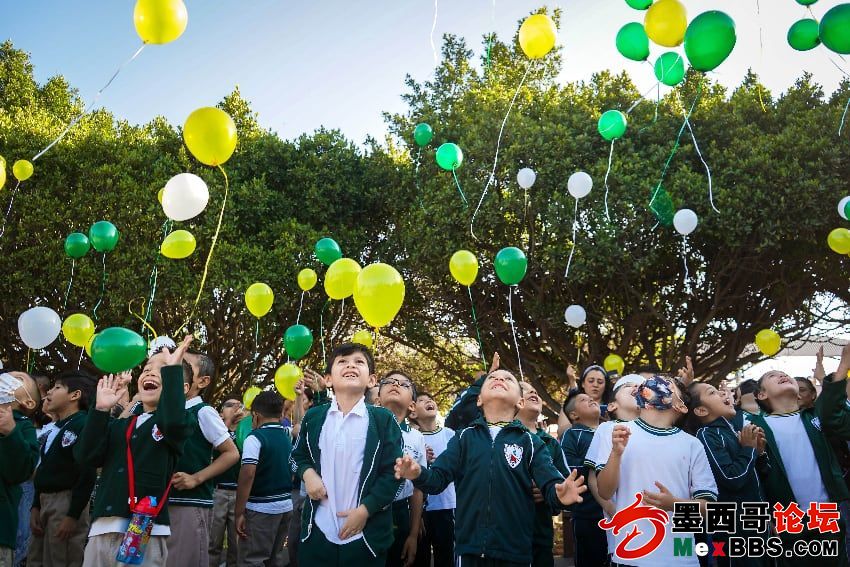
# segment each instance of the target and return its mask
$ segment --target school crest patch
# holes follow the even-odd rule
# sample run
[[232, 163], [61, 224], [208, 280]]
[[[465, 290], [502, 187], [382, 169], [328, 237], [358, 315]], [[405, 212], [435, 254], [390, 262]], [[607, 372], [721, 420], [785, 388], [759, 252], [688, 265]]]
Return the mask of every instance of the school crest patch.
[[64, 449], [74, 444], [77, 439], [77, 434], [72, 431], [65, 431], [63, 435], [61, 444]]
[[162, 440], [164, 436], [155, 423], [152, 429], [152, 436], [154, 440], [158, 442]]
[[515, 468], [519, 465], [522, 460], [523, 454], [523, 448], [516, 444], [504, 445], [504, 451], [507, 462], [511, 468]]

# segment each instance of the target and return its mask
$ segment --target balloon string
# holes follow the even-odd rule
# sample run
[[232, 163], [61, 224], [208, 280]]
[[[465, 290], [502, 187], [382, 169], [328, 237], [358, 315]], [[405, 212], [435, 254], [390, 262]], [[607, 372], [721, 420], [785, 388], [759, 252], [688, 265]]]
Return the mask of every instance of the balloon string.
[[251, 374], [252, 380], [256, 371], [256, 367], [259, 356], [259, 327], [260, 319], [256, 318], [255, 330], [254, 337], [254, 352], [252, 366]]
[[845, 122], [846, 117], [848, 112], [848, 108], [850, 108], [850, 98], [848, 98], [848, 100], [844, 108], [839, 127], [838, 134], [839, 138], [841, 136], [842, 132]]
[[339, 326], [343, 318], [345, 311], [345, 297], [341, 301], [341, 308], [339, 316], [332, 329], [330, 333], [330, 338], [333, 339], [337, 334]]
[[298, 312], [296, 320], [296, 325], [300, 323], [300, 319], [302, 312], [304, 296], [306, 292], [302, 290], [301, 297], [300, 295], [300, 300]]
[[612, 162], [614, 146], [616, 139], [612, 139], [610, 149], [608, 161], [608, 166], [604, 178], [605, 193], [604, 196], [604, 204], [606, 217], [609, 222], [611, 221], [611, 217], [609, 212], [608, 201], [608, 195], [609, 191], [608, 180], [612, 167]]
[[690, 117], [700, 97], [702, 85], [701, 81], [698, 85], [697, 93], [691, 106], [679, 130], [673, 148], [664, 165], [660, 178], [649, 203], [648, 208], [652, 211], [652, 205], [661, 189], [663, 181], [671, 162], [679, 147], [681, 137], [688, 123]]
[[34, 365], [34, 360], [31, 360], [32, 349], [28, 347], [27, 355], [27, 359], [26, 363], [27, 367], [27, 373], [30, 374], [32, 373]]
[[486, 357], [484, 351], [479, 327], [473, 299], [471, 291], [471, 286], [467, 286], [472, 312], [473, 322], [475, 327], [479, 348], [480, 353], [485, 370], [486, 368]]
[[414, 175], [415, 179], [415, 184], [418, 202], [423, 211], [425, 210], [422, 198], [420, 181], [418, 173], [420, 167], [421, 159], [421, 147], [419, 147], [417, 151], [415, 169]]
[[576, 203], [575, 204], [574, 218], [572, 228], [572, 245], [566, 268], [564, 276], [566, 278], [568, 278], [569, 273], [572, 260], [576, 247], [577, 229], [578, 225], [577, 220], [577, 216], [579, 204], [579, 200], [575, 199]]
[[78, 360], [77, 370], [79, 370], [81, 366], [82, 359], [85, 352], [85, 347], [82, 347], [80, 353]]
[[193, 305], [185, 322], [175, 331], [174, 335], [178, 336], [180, 332], [188, 325], [199, 303], [208, 274], [209, 268], [213, 254], [220, 232], [227, 201], [229, 189], [229, 183], [227, 175], [224, 169], [218, 164], [218, 168], [224, 178], [225, 185], [224, 196], [217, 223], [216, 229], [212, 239], [209, 252], [205, 262], [204, 268], [198, 291]]
[[[139, 320], [142, 324], [143, 331], [145, 328], [151, 332], [151, 341], [159, 335], [149, 322], [142, 316], [144, 314], [140, 311], [139, 313], [134, 312], [132, 307], [133, 303], [136, 299], [132, 299], [128, 304], [128, 312], [135, 318]], [[136, 298], [142, 301], [142, 306], [146, 305], [145, 304], [145, 298], [143, 297]]]
[[75, 125], [92, 109], [99, 99], [102, 93], [108, 88], [123, 69], [127, 65], [135, 59], [142, 51], [147, 44], [143, 43], [133, 55], [120, 65], [105, 85], [98, 90], [94, 98], [89, 104], [81, 113], [74, 117], [58, 136], [32, 158], [31, 161], [36, 161], [56, 144], [64, 138], [71, 128]]
[[97, 314], [98, 309], [102, 303], [105, 295], [105, 289], [107, 280], [106, 261], [106, 252], [102, 252], [102, 272], [101, 293], [98, 301], [94, 307], [93, 312], [93, 318], [95, 323], [99, 322]]
[[658, 117], [658, 111], [660, 104], [660, 82], [656, 84], [656, 101], [654, 111], [654, 116], [652, 122], [638, 130], [638, 135], [651, 126], [657, 123]]
[[380, 335], [379, 328], [375, 327], [373, 330], [374, 335], [373, 338], [373, 355], [376, 360], [378, 359], [380, 354], [379, 343]]
[[[150, 293], [143, 313], [144, 317], [143, 322], [149, 322], [152, 318], [152, 309], [157, 289], [158, 279], [158, 263], [160, 255], [160, 250], [158, 249], [155, 256], [154, 263], [149, 279]], [[162, 225], [163, 237], [163, 242], [169, 233], [170, 233], [173, 222], [171, 219], [167, 219]], [[154, 334], [152, 338], [154, 338], [158, 335]]]
[[323, 320], [323, 315], [331, 300], [327, 299], [324, 304], [320, 312], [320, 336], [322, 351], [323, 366], [327, 366], [326, 353], [325, 342]]
[[[512, 295], [514, 286], [509, 286], [508, 302], [509, 310], [509, 317], [513, 338], [515, 348], [517, 356], [518, 367], [520, 374], [521, 381], [524, 381], [524, 377], [518, 343], [512, 309]], [[486, 367], [486, 360], [485, 365]]]
[[456, 168], [452, 168], [452, 173], [458, 190], [462, 199], [465, 208], [468, 208], [468, 202], [462, 189], [458, 178], [456, 172]]
[[11, 193], [6, 213], [5, 214], [2, 227], [0, 227], [0, 237], [2, 237], [5, 233], [6, 226], [11, 212], [16, 193], [20, 185], [20, 180], [18, 180], [16, 184]]
[[75, 268], [75, 264], [76, 260], [72, 258], [72, 265], [70, 277], [63, 304], [63, 313], [66, 309], [74, 277]]
[[657, 81], [655, 85], [653, 85], [650, 89], [645, 92], [626, 110], [624, 114], [629, 115], [645, 98], [654, 89], [658, 88], [660, 94], [660, 81]]
[[[689, 119], [689, 114], [685, 116], [685, 123], [691, 136], [695, 150], [700, 160], [706, 171], [708, 182], [709, 201], [712, 208], [715, 212], [720, 213], [720, 212], [715, 205], [713, 199], [713, 188], [711, 171], [701, 152], [691, 123]], [[681, 105], [681, 100], [679, 99], [677, 93], [677, 98]], [[682, 105], [683, 111], [684, 113], [684, 105]]]
[[689, 272], [687, 258], [689, 250], [688, 245], [687, 235], [683, 235], [683, 255], [682, 253], [684, 268], [684, 281], [686, 294], [690, 290], [689, 279]]
[[493, 166], [490, 175], [482, 193], [477, 206], [470, 222], [470, 234], [477, 240], [473, 230], [475, 219], [482, 205], [483, 201], [487, 194], [489, 186], [491, 185], [495, 178], [501, 142], [505, 126], [510, 115], [511, 110], [532, 67], [533, 63], [529, 62], [526, 67], [526, 70], [510, 102], [506, 113], [501, 124], [498, 136], [496, 149]]
[[434, 0], [434, 13], [431, 31], [430, 38], [430, 45], [431, 45], [435, 68], [439, 64], [439, 60], [434, 40], [434, 34], [436, 29], [438, 14], [438, 0]]
[[[759, 22], [759, 42], [760, 46], [759, 61], [759, 68], [763, 68], [763, 56], [764, 52], [763, 37], [763, 27], [761, 23], [760, 10], [760, 4], [759, 0], [756, 0], [757, 11], [757, 15]], [[757, 84], [757, 91], [761, 107], [763, 112], [767, 112], [767, 110], [762, 97], [762, 88], [760, 84]]]

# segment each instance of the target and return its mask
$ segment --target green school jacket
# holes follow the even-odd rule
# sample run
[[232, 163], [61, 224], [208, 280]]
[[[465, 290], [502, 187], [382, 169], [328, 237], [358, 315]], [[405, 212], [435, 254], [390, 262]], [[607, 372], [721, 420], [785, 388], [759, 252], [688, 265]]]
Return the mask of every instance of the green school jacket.
[[754, 448], [742, 446], [738, 439], [738, 433], [731, 422], [721, 417], [702, 427], [695, 434], [703, 445], [718, 486], [718, 502], [765, 502], [765, 497], [758, 475], [766, 476], [770, 474], [770, 463], [767, 451], [759, 457]]
[[563, 481], [563, 476], [553, 464], [551, 455], [540, 438], [532, 433], [516, 420], [505, 426], [493, 440], [488, 425], [482, 416], [450, 439], [445, 451], [438, 457], [429, 469], [424, 469], [413, 485], [428, 494], [439, 494], [451, 483], [455, 482], [457, 498], [455, 534], [455, 550], [457, 555], [475, 555], [479, 557], [527, 564], [531, 562], [535, 508], [532, 496], [532, 481], [540, 489], [548, 505], [555, 510], [564, 510], [556, 495], [555, 484]]
[[73, 450], [84, 428], [87, 418], [87, 412], [81, 411], [55, 424], [59, 430], [48, 450], [42, 452], [42, 457], [34, 478], [34, 491], [33, 508], [40, 508], [40, 494], [60, 492], [66, 490], [71, 490], [71, 502], [66, 515], [77, 520], [89, 502], [96, 479], [96, 468], [75, 463]]
[[[546, 502], [535, 503], [535, 522], [533, 534], [533, 543], [535, 547], [545, 547], [551, 551], [554, 540], [554, 532], [552, 516], [560, 513], [560, 509], [554, 511]], [[554, 465], [563, 476], [568, 477], [571, 471], [559, 442], [543, 429], [538, 428], [535, 433], [543, 442], [545, 447], [549, 452]]]
[[[192, 434], [193, 426], [187, 416], [183, 391], [183, 368], [179, 365], [162, 367], [162, 392], [157, 409], [142, 425], [135, 429], [130, 442], [135, 471], [135, 492], [138, 499], [148, 496], [156, 497], [159, 502], [174, 471], [185, 441]], [[74, 449], [75, 459], [83, 465], [103, 467], [92, 513], [93, 519], [114, 516], [130, 518], [126, 446], [126, 433], [129, 423], [129, 418], [111, 420], [108, 412], [94, 410], [90, 414], [82, 434]], [[168, 525], [168, 507], [164, 506], [155, 523]]]
[[[595, 431], [588, 426], [576, 423], [564, 433], [561, 444], [565, 456], [570, 467], [579, 469], [581, 475], [587, 479], [589, 467], [585, 466], [585, 458], [594, 435]], [[582, 502], [575, 504], [569, 508], [574, 518], [600, 520], [603, 516], [602, 509], [596, 499], [591, 496], [584, 497]]]
[[[393, 541], [392, 503], [401, 481], [395, 478], [395, 460], [402, 457], [402, 434], [393, 414], [384, 408], [367, 405], [368, 427], [363, 462], [359, 482], [359, 494], [358, 503], [363, 505], [369, 510], [369, 517], [362, 533], [364, 542], [374, 557], [389, 549]], [[324, 404], [308, 409], [303, 418], [298, 438], [292, 452], [292, 457], [297, 477], [302, 480], [305, 470], [312, 468], [321, 476], [321, 451], [319, 447], [319, 438], [331, 404]], [[307, 498], [302, 513], [301, 542], [309, 540], [315, 525], [313, 516], [319, 502]]]
[[32, 422], [21, 413], [13, 410], [13, 416], [17, 426], [6, 436], [0, 435], [0, 547], [15, 549], [16, 545], [16, 535], [18, 524], [18, 507], [22, 492], [20, 484], [29, 480], [36, 466], [38, 455], [38, 443]]

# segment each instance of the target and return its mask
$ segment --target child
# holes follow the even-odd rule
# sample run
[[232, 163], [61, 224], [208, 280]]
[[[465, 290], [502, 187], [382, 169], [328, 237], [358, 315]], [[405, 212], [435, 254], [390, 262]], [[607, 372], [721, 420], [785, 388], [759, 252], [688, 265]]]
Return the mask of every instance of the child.
[[[185, 419], [184, 398], [192, 373], [188, 364], [183, 364], [183, 356], [192, 340], [189, 335], [173, 353], [166, 349], [150, 358], [137, 381], [143, 413], [110, 421], [110, 411], [121, 398], [126, 385], [125, 380], [112, 376], [104, 377], [98, 382], [95, 409], [89, 415], [83, 431], [74, 448], [74, 457], [79, 465], [103, 467], [92, 512], [92, 523], [84, 557], [84, 567], [98, 567], [115, 564], [116, 556], [129, 524], [133, 507], [147, 497], [155, 498], [159, 509], [142, 564], [148, 566], [163, 566], [167, 559], [166, 538], [170, 534], [168, 511], [163, 505], [171, 486], [171, 479], [185, 440], [192, 432], [191, 424]], [[128, 482], [131, 476], [136, 483]]]
[[55, 417], [55, 426], [48, 435], [40, 451], [41, 460], [34, 478], [35, 495], [32, 507], [30, 522], [33, 536], [30, 542], [27, 564], [31, 566], [52, 565], [81, 565], [89, 526], [89, 503], [96, 478], [96, 468], [76, 464], [73, 455], [73, 448], [86, 422], [89, 405], [95, 396], [96, 378], [82, 371], [69, 371], [60, 375], [43, 400], [44, 411]]
[[253, 430], [244, 441], [242, 465], [239, 475], [235, 512], [237, 532], [241, 540], [238, 547], [239, 565], [249, 567], [284, 567], [282, 552], [292, 510], [291, 491], [292, 485], [289, 461], [292, 447], [290, 430], [280, 424], [285, 399], [277, 392], [266, 391], [258, 394], [252, 404], [251, 410]]
[[[414, 489], [411, 481], [405, 481], [399, 489], [392, 506], [393, 513], [394, 539], [387, 556], [386, 567], [398, 567], [414, 564], [421, 525], [424, 500], [423, 493], [418, 489]], [[422, 466], [427, 466], [425, 442], [424, 437], [419, 431], [412, 429], [406, 421], [407, 416], [415, 409], [416, 389], [410, 377], [401, 371], [394, 370], [386, 374], [379, 384], [378, 397], [379, 405], [391, 411], [395, 417], [401, 429], [405, 455], [409, 455]]]
[[[226, 560], [227, 567], [235, 567], [237, 560], [237, 536], [235, 528], [235, 508], [237, 484], [241, 463], [239, 461], [229, 469], [215, 478], [215, 488], [213, 496], [214, 501], [209, 540], [209, 566], [218, 567], [222, 564], [223, 542], [226, 536], [227, 545]], [[231, 440], [235, 441], [235, 430], [240, 420], [243, 416], [242, 412], [243, 408], [241, 398], [236, 395], [227, 395], [220, 407], [219, 415], [227, 428]]]
[[[482, 385], [488, 374], [487, 372], [480, 371], [475, 373], [472, 384], [465, 390], [459, 394], [445, 419], [446, 426], [458, 431], [467, 427], [478, 418], [481, 416], [480, 409], [477, 405], [477, 398], [480, 392]], [[500, 362], [500, 357], [498, 352], [494, 353], [489, 372], [491, 373], [499, 368]]]
[[396, 477], [414, 480], [414, 486], [429, 494], [440, 493], [454, 480], [458, 499], [455, 537], [457, 554], [461, 567], [509, 565], [516, 563], [530, 564], [532, 558], [532, 540], [535, 509], [532, 494], [533, 484], [538, 487], [545, 501], [555, 510], [581, 501], [581, 494], [586, 488], [575, 470], [566, 480], [553, 465], [551, 456], [540, 439], [528, 431], [515, 417], [524, 404], [518, 381], [510, 372], [498, 370], [489, 374], [482, 384], [477, 404], [484, 414], [450, 441], [446, 450], [429, 469], [424, 469], [409, 456], [397, 459]]
[[336, 348], [329, 359], [325, 383], [334, 389], [331, 403], [313, 407], [305, 414], [293, 453], [298, 475], [302, 480], [309, 498], [304, 504], [298, 562], [303, 566], [384, 565], [387, 552], [393, 541], [391, 504], [400, 485], [393, 472], [395, 460], [402, 456], [402, 435], [394, 416], [386, 409], [365, 404], [364, 393], [375, 381], [374, 361], [368, 348], [355, 343], [346, 343]]
[[[732, 425], [736, 412], [730, 398], [712, 385], [695, 381], [688, 389], [690, 400], [688, 405], [690, 413], [701, 426], [696, 431], [696, 436], [704, 447], [718, 487], [719, 502], [737, 502], [739, 515], [743, 510], [739, 505], [745, 502], [763, 502], [765, 499], [757, 473], [767, 474], [769, 467], [765, 450], [765, 435], [761, 428], [748, 424], [738, 433]], [[718, 559], [720, 566], [759, 567], [766, 564], [761, 557]], [[753, 535], [741, 532], [736, 534], [714, 533], [714, 541], [728, 541], [730, 535], [742, 536]], [[739, 516], [737, 525], [740, 530], [741, 521]]]
[[[674, 425], [687, 413], [687, 393], [679, 381], [656, 376], [647, 380], [639, 389], [637, 398], [641, 411], [639, 419], [614, 426], [611, 438], [601, 438], [597, 455], [608, 455], [607, 462], [597, 463], [597, 485], [600, 498], [612, 501], [616, 510], [621, 510], [635, 503], [637, 494], [648, 505], [672, 512], [674, 502], [697, 502], [703, 511], [706, 501], [717, 501], [716, 484], [701, 443]], [[672, 522], [665, 525], [664, 539], [653, 552], [641, 559], [626, 561], [619, 557], [615, 547], [613, 562], [644, 567], [661, 567], [699, 564], [697, 557], [679, 556], [674, 555], [674, 535], [671, 530]], [[647, 519], [641, 519], [614, 534], [618, 546], [633, 533], [633, 528], [639, 531], [628, 546], [632, 550], [647, 543], [655, 535], [655, 529]], [[675, 537], [684, 538], [688, 534], [676, 534]], [[695, 544], [691, 535], [691, 548]]]
[[[520, 422], [543, 442], [549, 453], [556, 468], [565, 477], [570, 476], [570, 470], [560, 445], [557, 440], [548, 434], [545, 430], [538, 427], [538, 419], [542, 411], [542, 402], [535, 388], [529, 382], [522, 382], [523, 406], [519, 411], [517, 416]], [[553, 514], [558, 514], [560, 510], [554, 510], [543, 501], [542, 495], [535, 485], [532, 492], [535, 504], [535, 520], [532, 538], [532, 567], [552, 567], [554, 563], [553, 549], [554, 541], [554, 532], [552, 520]]]
[[21, 496], [21, 484], [29, 479], [35, 469], [38, 457], [38, 444], [34, 428], [31, 422], [24, 414], [34, 412], [40, 405], [40, 395], [37, 385], [29, 375], [23, 372], [7, 371], [0, 373], [0, 565], [13, 566], [15, 559], [15, 551], [19, 518], [18, 507]]
[[745, 421], [749, 421], [750, 416], [761, 414], [761, 409], [756, 399], [756, 394], [758, 390], [758, 383], [754, 380], [750, 379], [741, 382], [737, 389], [736, 395], [739, 411], [735, 421], [736, 429], [741, 430]]
[[[565, 412], [573, 426], [565, 432], [561, 443], [568, 465], [586, 475], [588, 470], [585, 464], [587, 454], [600, 420], [599, 403], [593, 400], [588, 394], [577, 392], [569, 396], [564, 406]], [[597, 525], [603, 516], [601, 505], [593, 498], [587, 498], [584, 502], [571, 506], [573, 534], [575, 545], [575, 567], [586, 567], [604, 565], [607, 560], [607, 543], [605, 532]]]
[[[764, 430], [768, 455], [771, 465], [769, 473], [763, 477], [763, 486], [767, 501], [772, 505], [779, 504], [786, 507], [793, 501], [806, 513], [812, 503], [840, 502], [850, 497], [834, 455], [825, 436], [830, 435], [846, 439], [850, 438], [850, 412], [847, 407], [846, 378], [850, 365], [850, 344], [843, 348], [840, 362], [833, 379], [827, 377], [813, 410], [799, 410], [799, 387], [794, 379], [780, 371], [768, 371], [758, 381], [757, 400], [765, 413], [749, 417], [750, 422]], [[799, 534], [780, 533], [787, 550], [798, 540], [805, 540], [834, 538], [839, 540], [838, 549], [844, 550], [844, 532], [842, 524], [839, 534], [821, 534], [806, 529]], [[795, 558], [793, 564], [797, 566], [816, 565], [823, 566], [848, 564], [846, 555], [840, 552], [838, 557]]]
[[[209, 530], [212, 518], [214, 479], [239, 462], [239, 452], [218, 412], [203, 402], [201, 396], [215, 372], [215, 366], [210, 357], [196, 350], [189, 350], [184, 359], [191, 366], [192, 376], [185, 398], [185, 409], [194, 431], [185, 443], [172, 480], [172, 489], [168, 504], [171, 533], [168, 540], [168, 558], [167, 567], [185, 567], [189, 565], [209, 565]], [[219, 453], [213, 460], [213, 450]]]

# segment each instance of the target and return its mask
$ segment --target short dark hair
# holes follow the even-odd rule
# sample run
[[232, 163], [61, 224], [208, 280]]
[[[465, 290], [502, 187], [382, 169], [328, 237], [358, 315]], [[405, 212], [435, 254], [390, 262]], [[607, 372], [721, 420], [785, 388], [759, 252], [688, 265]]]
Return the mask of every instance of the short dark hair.
[[380, 394], [381, 382], [387, 378], [392, 375], [397, 375], [401, 376], [405, 378], [410, 382], [411, 386], [412, 399], [415, 403], [418, 395], [416, 386], [414, 380], [405, 372], [401, 370], [396, 369], [385, 373], [381, 379], [378, 384]]
[[194, 371], [190, 363], [183, 359], [182, 363], [183, 375], [184, 383], [190, 385], [193, 383]]
[[683, 402], [689, 412], [677, 419], [676, 425], [683, 428], [685, 420], [690, 413], [690, 409], [692, 402], [691, 396], [689, 390], [679, 378], [675, 377], [668, 378], [668, 379], [672, 385], [676, 387], [682, 402]]
[[70, 394], [79, 390], [80, 394], [78, 405], [79, 409], [85, 411], [89, 409], [90, 403], [95, 397], [96, 393], [97, 379], [87, 372], [80, 370], [69, 370], [62, 373], [55, 379], [54, 384], [62, 384]]
[[432, 400], [434, 400], [434, 396], [429, 393], [430, 392], [422, 391], [418, 391], [415, 398], [414, 397], [415, 402], [417, 400], [421, 397], [427, 397]]
[[[215, 376], [216, 367], [211, 357], [207, 354], [199, 350], [189, 348], [186, 353], [197, 357], [198, 371], [198, 376], [209, 376], [212, 380]], [[203, 394], [206, 389], [206, 387], [199, 391], [199, 394]]]
[[572, 389], [569, 393], [563, 405], [564, 412], [568, 419], [570, 419], [569, 414], [576, 409], [575, 408], [577, 401], [578, 396], [582, 394], [588, 395], [583, 391], [576, 389]]
[[661, 369], [657, 365], [649, 364], [644, 364], [646, 365], [641, 365], [634, 368], [633, 373], [637, 374], [648, 373], [653, 375], [657, 375], [661, 373]]
[[817, 391], [814, 385], [810, 379], [806, 377], [796, 377], [795, 379], [799, 385], [804, 385], [808, 388], [814, 393], [817, 394]]
[[336, 347], [332, 352], [327, 362], [325, 373], [330, 374], [334, 363], [337, 358], [351, 355], [355, 353], [360, 353], [365, 356], [370, 374], [375, 374], [375, 362], [371, 350], [362, 344], [350, 342], [346, 342]]
[[219, 410], [223, 409], [225, 403], [230, 400], [236, 400], [242, 403], [242, 396], [236, 392], [231, 392], [221, 398], [219, 405]]
[[738, 386], [740, 393], [740, 397], [748, 394], [756, 394], [760, 389], [760, 382], [752, 379], [748, 379], [741, 382]]
[[265, 418], [279, 418], [283, 415], [284, 399], [282, 395], [275, 391], [263, 391], [257, 395], [252, 404], [251, 410]]

